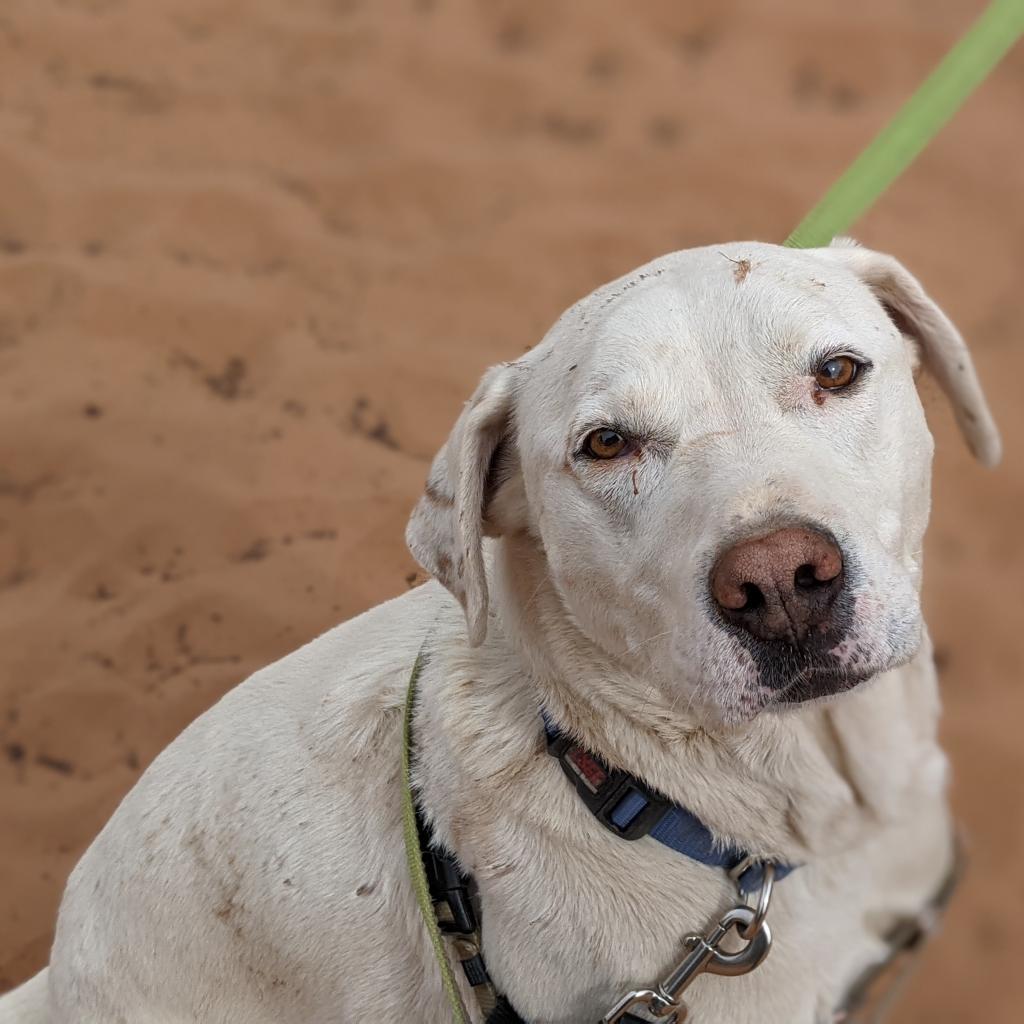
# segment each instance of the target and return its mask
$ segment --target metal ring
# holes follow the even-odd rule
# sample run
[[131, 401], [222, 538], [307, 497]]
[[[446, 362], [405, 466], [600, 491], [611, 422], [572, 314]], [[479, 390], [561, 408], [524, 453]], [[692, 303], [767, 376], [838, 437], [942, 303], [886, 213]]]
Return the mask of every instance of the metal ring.
[[761, 929], [765, 922], [771, 900], [776, 871], [774, 864], [768, 862], [763, 864], [763, 876], [756, 909], [754, 916], [749, 925], [738, 930], [740, 937], [750, 942]]
[[[762, 921], [756, 931], [753, 938], [737, 953], [723, 953], [720, 948], [721, 937], [716, 937], [712, 954], [703, 969], [706, 973], [728, 976], [738, 976], [756, 969], [768, 954], [772, 944], [772, 934], [767, 921]], [[719, 928], [727, 932], [730, 928], [736, 928], [738, 934], [742, 934], [741, 928], [749, 928], [755, 919], [755, 913], [751, 907], [737, 905], [725, 914], [719, 923]]]

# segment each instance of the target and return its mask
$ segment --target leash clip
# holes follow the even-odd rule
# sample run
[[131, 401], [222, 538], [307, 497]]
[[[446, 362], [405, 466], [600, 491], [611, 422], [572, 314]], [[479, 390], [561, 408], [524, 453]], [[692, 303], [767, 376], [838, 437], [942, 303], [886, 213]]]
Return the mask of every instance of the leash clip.
[[627, 1024], [638, 1019], [630, 1013], [638, 1008], [657, 1019], [671, 1018], [678, 1024], [684, 1024], [688, 1011], [680, 999], [696, 978], [705, 973], [734, 977], [748, 973], [760, 965], [770, 950], [772, 940], [770, 928], [762, 919], [752, 937], [738, 952], [728, 953], [721, 950], [721, 944], [733, 929], [741, 936], [755, 925], [758, 915], [754, 909], [744, 906], [735, 906], [726, 913], [715, 926], [704, 935], [688, 935], [684, 941], [690, 952], [655, 989], [637, 990], [628, 993], [600, 1020], [598, 1024]]

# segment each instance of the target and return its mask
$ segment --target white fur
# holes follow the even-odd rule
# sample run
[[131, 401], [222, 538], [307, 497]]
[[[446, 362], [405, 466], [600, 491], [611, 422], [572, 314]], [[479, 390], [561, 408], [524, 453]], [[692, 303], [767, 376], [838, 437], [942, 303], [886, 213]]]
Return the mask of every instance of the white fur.
[[[858, 972], [881, 954], [887, 924], [926, 902], [951, 861], [944, 758], [936, 742], [937, 688], [918, 600], [932, 446], [912, 381], [915, 344], [950, 395], [973, 450], [989, 462], [999, 445], [961, 339], [912, 278], [890, 258], [847, 246], [802, 253], [746, 242], [668, 255], [583, 299], [523, 360], [489, 371], [437, 461], [408, 531], [411, 548], [464, 605], [470, 628], [439, 583], [431, 583], [339, 627], [246, 681], [186, 730], [151, 766], [76, 867], [65, 891], [49, 971], [0, 1003], [0, 1022], [57, 1024], [400, 1021], [435, 1024], [449, 1019], [440, 979], [407, 876], [400, 825], [401, 708], [411, 666], [422, 643], [429, 654], [416, 718], [418, 790], [438, 833], [480, 882], [485, 950], [493, 977], [529, 1021], [592, 1023], [625, 989], [656, 980], [678, 959], [683, 934], [706, 927], [734, 898], [724, 875], [645, 839], [630, 844], [607, 833], [584, 808], [541, 743], [540, 705], [588, 745], [695, 811], [723, 841], [803, 866], [777, 886], [770, 917], [777, 942], [765, 965], [744, 978], [701, 977], [687, 995], [695, 1019], [743, 1024], [818, 1024]], [[711, 559], [727, 540], [788, 517], [824, 524], [857, 564], [852, 635], [832, 653], [858, 687], [840, 698], [781, 708], [743, 647], [710, 613], [705, 592]], [[814, 401], [809, 359], [852, 348], [875, 364], [855, 393]], [[640, 454], [601, 464], [575, 457], [585, 431], [607, 423], [633, 423], [646, 439]], [[894, 308], [912, 339], [902, 338], [875, 296]]]

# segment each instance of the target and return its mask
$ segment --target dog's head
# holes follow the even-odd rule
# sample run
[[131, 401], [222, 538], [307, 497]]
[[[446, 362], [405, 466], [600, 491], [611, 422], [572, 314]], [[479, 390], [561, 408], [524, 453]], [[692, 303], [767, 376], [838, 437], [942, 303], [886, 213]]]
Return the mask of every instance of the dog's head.
[[973, 454], [988, 465], [999, 459], [999, 440], [965, 346], [953, 325], [897, 260], [847, 243], [805, 252], [748, 242], [670, 254], [593, 293], [564, 314], [540, 345], [518, 361], [489, 369], [436, 460], [406, 535], [413, 554], [463, 603], [473, 644], [485, 637], [488, 595], [481, 540], [485, 535], [529, 537], [572, 627], [612, 658], [665, 693], [731, 722], [749, 717], [766, 707], [834, 694], [911, 658], [921, 642], [920, 559], [928, 512], [932, 441], [914, 385], [919, 360], [939, 379]]

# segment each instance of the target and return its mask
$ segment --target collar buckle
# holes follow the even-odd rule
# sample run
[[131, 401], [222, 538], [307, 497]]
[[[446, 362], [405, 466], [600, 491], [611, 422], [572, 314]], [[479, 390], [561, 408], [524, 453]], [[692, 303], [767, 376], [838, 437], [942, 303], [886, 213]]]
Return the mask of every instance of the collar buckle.
[[649, 834], [672, 805], [669, 800], [651, 790], [637, 779], [624, 772], [610, 768], [599, 758], [572, 742], [571, 738], [556, 733], [547, 737], [548, 753], [557, 759], [565, 775], [570, 779], [582, 801], [603, 826], [620, 838], [632, 841]]

